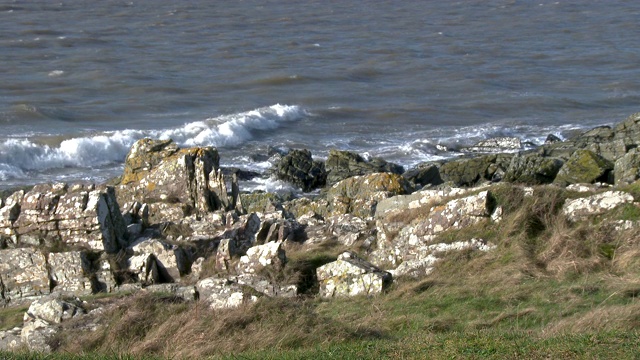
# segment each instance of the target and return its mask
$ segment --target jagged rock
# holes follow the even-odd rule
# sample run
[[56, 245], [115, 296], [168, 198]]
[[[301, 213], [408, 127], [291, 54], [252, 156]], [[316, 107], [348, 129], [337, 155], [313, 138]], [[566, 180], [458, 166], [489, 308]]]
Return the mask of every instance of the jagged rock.
[[477, 157], [457, 159], [442, 164], [439, 169], [441, 178], [445, 183], [449, 182], [456, 186], [473, 186], [482, 181], [491, 181], [496, 173], [500, 174], [507, 170], [513, 156], [509, 154], [494, 154]]
[[533, 185], [551, 183], [555, 178], [557, 174], [564, 162], [558, 158], [544, 157], [536, 153], [530, 153], [528, 154], [519, 154], [513, 157], [503, 178], [504, 181]]
[[640, 178], [640, 153], [636, 148], [632, 149], [626, 154], [615, 161], [614, 170], [614, 179], [615, 185], [629, 184], [635, 181]]
[[375, 231], [369, 227], [366, 221], [350, 214], [345, 214], [343, 215], [338, 215], [325, 219], [326, 223], [326, 229], [328, 233], [335, 237], [338, 243], [348, 247], [352, 246], [357, 242], [368, 238], [374, 235]]
[[376, 204], [381, 200], [396, 195], [405, 194], [409, 192], [410, 186], [404, 178], [400, 175], [388, 173], [377, 173], [361, 176], [355, 176], [342, 181], [329, 188], [327, 192], [327, 200], [329, 203], [329, 210], [331, 215], [335, 215], [351, 213], [356, 216], [364, 218], [374, 216]]
[[187, 252], [181, 247], [169, 244], [157, 239], [140, 239], [129, 248], [135, 256], [133, 263], [141, 264], [135, 267], [139, 269], [142, 264], [144, 258], [144, 273], [148, 274], [153, 272], [157, 268], [157, 278], [153, 282], [174, 282], [179, 280], [181, 276], [189, 273], [191, 265]]
[[432, 207], [427, 218], [417, 224], [418, 234], [429, 235], [434, 235], [443, 231], [454, 229], [459, 229], [463, 227], [469, 226], [489, 217], [492, 213], [494, 208], [494, 201], [489, 191], [483, 191], [475, 195], [452, 200], [443, 205]]
[[392, 283], [392, 275], [388, 272], [382, 270], [367, 262], [360, 258], [352, 252], [345, 252], [338, 256], [337, 261], [322, 266], [316, 269], [318, 279], [320, 287], [319, 295], [323, 297], [335, 297], [365, 295], [376, 295], [381, 293]]
[[435, 264], [441, 259], [430, 254], [425, 257], [407, 260], [402, 262], [396, 269], [389, 271], [395, 279], [396, 278], [403, 276], [418, 278], [428, 275], [433, 272]]
[[302, 225], [294, 220], [284, 219], [280, 219], [276, 221], [267, 221], [263, 222], [264, 228], [260, 230], [257, 236], [257, 243], [263, 244], [269, 242], [297, 241], [303, 237], [304, 231]]
[[240, 197], [244, 211], [244, 212], [249, 213], [254, 213], [259, 212], [263, 213], [276, 211], [282, 209], [282, 204], [283, 200], [277, 194], [273, 193], [252, 193], [250, 194], [241, 194]]
[[278, 179], [289, 182], [307, 192], [324, 186], [326, 182], [326, 177], [325, 166], [323, 162], [313, 160], [310, 150], [299, 150], [291, 150], [291, 151], [280, 160], [272, 170]]
[[[159, 141], [147, 139], [143, 139], [133, 145], [125, 161], [125, 171], [117, 190], [117, 196], [120, 203], [135, 201], [150, 204], [150, 220], [155, 223], [175, 220], [176, 216], [186, 216], [192, 213], [204, 214], [217, 209], [215, 191], [220, 188], [210, 189], [209, 178], [210, 174], [216, 174], [219, 167], [219, 156], [217, 150], [211, 147], [197, 147], [185, 149], [179, 149], [170, 141]], [[172, 210], [166, 215], [156, 204], [164, 204]], [[178, 215], [179, 209], [183, 214]]]
[[571, 220], [577, 221], [584, 217], [602, 214], [624, 203], [632, 203], [634, 200], [633, 196], [625, 192], [619, 191], [608, 191], [587, 197], [567, 200], [563, 206], [563, 213]]
[[565, 186], [569, 184], [584, 183], [592, 183], [598, 181], [606, 181], [610, 171], [613, 170], [613, 163], [599, 156], [593, 152], [588, 150], [576, 150], [560, 169], [556, 176], [554, 182]]
[[81, 306], [79, 301], [66, 301], [56, 297], [49, 296], [33, 301], [24, 316], [24, 322], [27, 323], [38, 319], [43, 320], [50, 324], [57, 324], [75, 317], [86, 313], [85, 309]]
[[212, 194], [213, 207], [216, 209], [232, 210], [233, 200], [229, 198], [226, 183], [225, 177], [221, 169], [213, 169], [209, 176], [209, 181], [208, 185], [211, 190]]
[[271, 271], [279, 272], [283, 269], [287, 261], [285, 252], [282, 242], [268, 242], [268, 243], [251, 247], [246, 251], [246, 255], [242, 256], [237, 265], [236, 269], [239, 274], [255, 274], [260, 272], [264, 269], [268, 269]]
[[439, 168], [440, 164], [432, 163], [422, 163], [411, 169], [402, 174], [404, 178], [410, 182], [415, 184], [421, 187], [428, 186], [433, 186], [442, 184], [444, 182], [440, 176]]
[[380, 158], [374, 158], [368, 161], [358, 154], [353, 152], [331, 149], [325, 164], [327, 174], [326, 181], [328, 185], [332, 185], [338, 182], [351, 177], [381, 172], [386, 173], [402, 174], [404, 171], [402, 167], [396, 164], [390, 163]]
[[247, 215], [243, 215], [240, 220], [233, 225], [229, 219], [227, 222], [228, 229], [223, 234], [217, 249], [216, 256], [216, 268], [220, 271], [227, 271], [231, 270], [230, 263], [232, 259], [246, 254], [248, 249], [255, 245], [258, 232], [260, 230], [261, 220], [255, 213]]
[[305, 197], [301, 197], [287, 202], [283, 204], [284, 210], [292, 216], [296, 218], [312, 213], [322, 217], [326, 216], [330, 213], [329, 206], [329, 202], [325, 199], [319, 199], [315, 200], [315, 201]]
[[228, 279], [210, 278], [206, 278], [199, 281], [196, 286], [199, 296], [199, 300], [203, 302], [213, 309], [221, 309], [238, 307], [244, 304], [251, 303], [257, 301], [257, 297], [251, 294], [239, 284]]
[[498, 152], [518, 150], [522, 148], [522, 143], [520, 139], [515, 137], [498, 137], [480, 141], [474, 145], [466, 148], [461, 149], [462, 152], [481, 152], [485, 153], [490, 152]]
[[0, 291], [0, 295], [6, 301], [18, 300], [24, 298], [48, 294], [50, 291], [50, 286], [48, 270], [45, 256], [39, 250], [31, 248], [18, 248], [12, 249], [0, 250]]
[[18, 350], [22, 345], [21, 333], [22, 329], [18, 327], [8, 330], [0, 331], [0, 351], [9, 351]]
[[50, 253], [48, 257], [49, 272], [52, 286], [54, 287], [56, 292], [60, 292], [65, 294], [82, 295], [87, 295], [92, 293], [93, 289], [91, 280], [88, 276], [91, 272], [91, 266], [90, 261], [84, 253], [79, 251], [73, 251], [62, 253]]
[[55, 184], [35, 186], [19, 200], [14, 198], [0, 211], [4, 216], [0, 215], [0, 232], [12, 240], [13, 244], [36, 246], [44, 243], [50, 246], [76, 246], [111, 252], [116, 252], [126, 245], [126, 227], [115, 198], [112, 187], [103, 187], [97, 188], [92, 185], [77, 185]]

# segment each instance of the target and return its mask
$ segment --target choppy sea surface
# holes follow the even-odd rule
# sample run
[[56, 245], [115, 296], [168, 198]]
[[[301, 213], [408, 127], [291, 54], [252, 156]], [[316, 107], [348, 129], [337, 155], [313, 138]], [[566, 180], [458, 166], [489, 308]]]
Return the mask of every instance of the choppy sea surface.
[[[456, 156], [459, 148], [494, 136], [514, 136], [540, 144], [549, 133], [565, 138], [590, 127], [613, 124], [640, 110], [640, 2], [619, 0], [599, 1], [373, 1], [290, 0], [186, 1], [145, 0], [135, 1], [33, 1], [0, 1], [0, 188], [44, 182], [102, 181], [120, 174], [127, 151], [136, 140], [146, 137], [172, 139], [182, 146], [211, 145], [219, 148], [222, 165], [258, 170], [270, 165], [256, 160], [255, 154], [265, 154], [268, 147], [309, 148], [320, 159], [333, 147], [385, 158], [409, 167], [419, 162]], [[251, 185], [264, 188], [283, 186], [273, 180]], [[435, 145], [446, 145], [451, 151], [440, 151]]]

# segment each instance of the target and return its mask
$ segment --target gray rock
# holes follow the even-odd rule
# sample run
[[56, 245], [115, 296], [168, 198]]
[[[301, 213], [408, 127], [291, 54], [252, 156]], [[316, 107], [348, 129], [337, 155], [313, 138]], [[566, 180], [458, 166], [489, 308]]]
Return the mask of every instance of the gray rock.
[[156, 293], [172, 294], [187, 301], [193, 301], [197, 299], [197, 291], [195, 286], [182, 286], [175, 284], [165, 283], [167, 284], [155, 284], [147, 286], [143, 289], [149, 292]]
[[30, 248], [18, 248], [12, 249], [0, 250], [0, 283], [2, 290], [0, 294], [5, 301], [19, 300], [19, 299], [49, 294], [50, 290], [50, 284], [46, 258], [39, 250]]
[[398, 174], [402, 174], [404, 171], [402, 167], [396, 164], [390, 163], [380, 158], [374, 158], [368, 161], [358, 154], [353, 152], [336, 150], [331, 149], [325, 164], [327, 175], [327, 184], [332, 185], [338, 182], [354, 176], [359, 176], [374, 173], [381, 173], [379, 172]]
[[598, 181], [606, 181], [610, 171], [614, 169], [614, 164], [591, 151], [587, 150], [576, 150], [571, 156], [563, 165], [558, 172], [554, 181], [556, 183], [565, 186], [569, 184], [584, 183], [592, 183]]
[[75, 251], [62, 253], [50, 253], [48, 257], [49, 272], [52, 286], [56, 292], [60, 292], [66, 294], [72, 294], [78, 296], [92, 294], [92, 283], [89, 277], [91, 274], [91, 262], [83, 252]]
[[562, 209], [564, 214], [571, 220], [577, 221], [585, 217], [602, 214], [620, 205], [627, 203], [632, 203], [634, 200], [633, 196], [625, 192], [619, 191], [609, 191], [582, 198], [566, 200]]
[[21, 333], [22, 329], [18, 327], [8, 330], [0, 331], [0, 351], [12, 351], [19, 350], [23, 346], [21, 337]]
[[242, 256], [239, 261], [236, 269], [239, 274], [254, 274], [259, 273], [265, 269], [269, 270], [276, 273], [282, 271], [287, 261], [285, 252], [282, 242], [269, 242], [263, 245], [253, 246], [246, 251], [246, 255]]
[[432, 163], [422, 163], [414, 168], [409, 170], [402, 174], [404, 178], [420, 187], [429, 186], [433, 186], [442, 184], [444, 182], [440, 176], [439, 168], [440, 164]]
[[508, 182], [521, 183], [532, 185], [551, 183], [554, 180], [564, 161], [558, 158], [546, 157], [536, 153], [531, 153], [527, 154], [519, 154], [513, 157], [505, 174], [503, 180]]
[[319, 296], [328, 298], [335, 297], [366, 295], [376, 295], [382, 293], [392, 282], [392, 275], [388, 272], [384, 271], [365, 261], [352, 252], [346, 252], [338, 256], [337, 261], [322, 266], [316, 269], [318, 279], [320, 286]]
[[27, 345], [29, 350], [44, 353], [50, 353], [52, 349], [49, 341], [58, 333], [59, 327], [51, 324], [44, 320], [40, 319], [36, 319], [25, 324], [21, 331], [21, 339], [23, 344]]
[[476, 157], [456, 159], [442, 164], [439, 169], [442, 180], [446, 183], [450, 183], [454, 186], [474, 186], [483, 181], [492, 181], [496, 172], [502, 173], [507, 169], [513, 156], [509, 154], [495, 154]]
[[484, 153], [497, 152], [501, 152], [519, 150], [523, 147], [520, 139], [515, 137], [497, 137], [481, 141], [472, 146], [465, 148], [461, 149], [462, 152], [479, 152]]
[[152, 274], [157, 270], [157, 278], [153, 278], [153, 282], [174, 282], [179, 280], [181, 276], [189, 273], [191, 265], [188, 255], [185, 250], [181, 247], [169, 244], [158, 239], [140, 239], [130, 247], [134, 256], [129, 262], [133, 264], [140, 264], [135, 266], [139, 270], [139, 274], [143, 274], [141, 267], [144, 262], [144, 274]]
[[640, 152], [635, 148], [629, 151], [628, 153], [616, 160], [614, 167], [614, 179], [615, 185], [620, 185], [629, 184], [635, 181], [640, 178]]
[[308, 192], [325, 185], [327, 176], [324, 163], [317, 161], [313, 161], [310, 150], [292, 150], [280, 160], [272, 170], [278, 179], [289, 182], [300, 188], [305, 192]]
[[85, 309], [80, 304], [80, 300], [68, 301], [55, 297], [49, 296], [37, 300], [32, 303], [24, 316], [24, 320], [25, 324], [34, 321], [38, 319], [43, 320], [50, 324], [57, 324], [75, 317], [86, 313]]
[[201, 280], [195, 285], [198, 292], [200, 301], [203, 302], [213, 309], [217, 309], [234, 308], [257, 301], [257, 296], [250, 294], [243, 289], [242, 285], [227, 279], [211, 278], [206, 278]]

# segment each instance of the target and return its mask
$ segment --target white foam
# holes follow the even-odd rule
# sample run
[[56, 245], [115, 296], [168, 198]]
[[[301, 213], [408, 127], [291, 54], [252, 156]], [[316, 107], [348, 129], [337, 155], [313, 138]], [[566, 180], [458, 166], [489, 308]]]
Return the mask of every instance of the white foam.
[[54, 70], [50, 72], [49, 72], [48, 76], [51, 77], [57, 77], [63, 75], [65, 72], [62, 70]]
[[258, 190], [262, 191], [275, 193], [290, 192], [300, 192], [300, 189], [297, 188], [286, 182], [272, 178], [254, 178], [249, 181], [244, 181], [240, 183], [240, 186], [243, 191], [248, 191], [250, 192]]
[[122, 163], [131, 146], [138, 140], [147, 137], [159, 139], [172, 139], [181, 146], [211, 146], [222, 147], [240, 145], [253, 137], [252, 132], [258, 130], [270, 130], [278, 128], [282, 122], [297, 121], [307, 115], [306, 111], [297, 106], [275, 105], [237, 114], [222, 116], [197, 122], [189, 123], [177, 128], [160, 130], [128, 130], [109, 132], [91, 136], [73, 138], [62, 141], [57, 147], [37, 143], [25, 138], [10, 138], [0, 144], [0, 181], [12, 178], [26, 178], [25, 171], [41, 171], [65, 167], [98, 168], [108, 165]]

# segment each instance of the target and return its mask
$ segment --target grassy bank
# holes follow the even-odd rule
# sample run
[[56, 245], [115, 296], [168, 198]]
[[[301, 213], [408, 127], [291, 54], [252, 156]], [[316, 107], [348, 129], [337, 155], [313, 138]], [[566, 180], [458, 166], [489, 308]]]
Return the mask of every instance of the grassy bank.
[[[570, 222], [561, 213], [560, 208], [565, 199], [578, 195], [553, 187], [537, 187], [533, 197], [508, 184], [493, 188], [497, 204], [504, 207], [503, 220], [497, 224], [487, 221], [462, 230], [441, 234], [439, 241], [447, 242], [481, 237], [497, 245], [496, 249], [488, 252], [466, 251], [450, 253], [438, 264], [433, 274], [421, 279], [399, 278], [386, 294], [372, 298], [361, 297], [327, 300], [310, 297], [296, 299], [262, 298], [255, 304], [227, 311], [215, 311], [193, 303], [186, 303], [170, 295], [142, 294], [115, 299], [102, 318], [104, 326], [96, 331], [86, 331], [82, 318], [71, 321], [54, 341], [56, 355], [14, 354], [16, 358], [68, 359], [73, 353], [83, 359], [122, 358], [129, 356], [155, 358], [237, 358], [274, 359], [479, 358], [571, 359], [598, 358], [634, 359], [640, 357], [640, 229], [614, 230], [611, 224], [617, 220], [640, 220], [640, 212], [634, 204], [576, 223]], [[289, 267], [304, 269], [310, 264], [319, 265], [336, 254], [324, 248], [322, 253], [291, 253]]]

